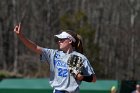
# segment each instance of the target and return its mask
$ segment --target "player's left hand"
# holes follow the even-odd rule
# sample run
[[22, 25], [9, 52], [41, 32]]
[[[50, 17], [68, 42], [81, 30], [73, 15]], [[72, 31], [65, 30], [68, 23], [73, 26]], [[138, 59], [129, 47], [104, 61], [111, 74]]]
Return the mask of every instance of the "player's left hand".
[[71, 74], [76, 78], [77, 76], [78, 75], [78, 79], [80, 79], [80, 75], [79, 77], [78, 73], [79, 75], [82, 71], [83, 67], [83, 61], [81, 57], [76, 55], [71, 55], [68, 60], [68, 68]]

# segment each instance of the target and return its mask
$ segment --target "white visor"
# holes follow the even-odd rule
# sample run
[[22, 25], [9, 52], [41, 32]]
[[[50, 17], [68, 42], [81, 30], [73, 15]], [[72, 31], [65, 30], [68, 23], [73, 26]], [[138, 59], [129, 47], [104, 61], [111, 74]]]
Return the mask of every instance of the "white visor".
[[58, 37], [56, 38], [63, 39], [67, 38], [73, 41], [74, 43], [76, 41], [75, 38], [74, 38], [69, 34], [65, 32], [63, 32], [57, 35], [54, 36]]

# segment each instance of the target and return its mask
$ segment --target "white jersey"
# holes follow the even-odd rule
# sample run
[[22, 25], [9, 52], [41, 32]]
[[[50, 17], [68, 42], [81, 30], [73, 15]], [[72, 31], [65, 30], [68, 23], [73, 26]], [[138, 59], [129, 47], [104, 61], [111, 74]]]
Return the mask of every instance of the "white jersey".
[[44, 48], [42, 51], [42, 53], [40, 57], [40, 60], [43, 62], [48, 62], [50, 66], [50, 84], [54, 89], [58, 90], [62, 90], [67, 91], [71, 93], [79, 93], [79, 86], [81, 82], [81, 81], [75, 79], [74, 76], [72, 76], [69, 72], [68, 68], [67, 61], [71, 54], [74, 54], [79, 56], [82, 57], [83, 61], [84, 68], [82, 72], [83, 72], [83, 75], [88, 75], [95, 74], [92, 67], [91, 66], [87, 58], [83, 55], [75, 51], [73, 51], [73, 52], [69, 54], [65, 53], [62, 51], [52, 49]]

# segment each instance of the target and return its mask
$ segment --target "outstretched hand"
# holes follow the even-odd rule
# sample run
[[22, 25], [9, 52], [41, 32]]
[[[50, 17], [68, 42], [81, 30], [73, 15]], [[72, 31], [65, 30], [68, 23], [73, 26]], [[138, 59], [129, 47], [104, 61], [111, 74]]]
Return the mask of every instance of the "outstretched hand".
[[21, 23], [19, 23], [19, 24], [15, 26], [14, 31], [16, 34], [20, 34], [21, 32]]
[[21, 23], [19, 23], [19, 24], [15, 26], [14, 31], [17, 35], [24, 45], [34, 52], [38, 54], [41, 54], [42, 52], [42, 47], [41, 47], [37, 45], [33, 42], [25, 37], [23, 33], [22, 35], [21, 27]]

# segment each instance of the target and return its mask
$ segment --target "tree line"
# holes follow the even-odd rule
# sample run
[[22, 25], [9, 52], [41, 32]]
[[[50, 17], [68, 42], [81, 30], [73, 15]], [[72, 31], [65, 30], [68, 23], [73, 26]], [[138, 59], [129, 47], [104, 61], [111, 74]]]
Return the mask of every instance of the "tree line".
[[14, 26], [19, 23], [21, 23], [23, 32], [25, 36], [41, 46], [51, 48], [57, 48], [53, 38], [55, 33], [56, 34], [63, 30], [69, 29], [77, 32], [83, 37], [84, 45], [84, 52], [88, 58], [92, 65], [95, 70], [98, 79], [102, 79], [135, 80], [139, 79], [140, 65], [139, 61], [140, 51], [140, 37], [139, 39], [140, 34], [139, 30], [140, 26], [140, 1], [138, 0], [77, 0], [19, 0], [0, 0], [0, 52], [0, 70], [8, 71], [11, 73], [20, 74], [24, 77], [49, 77], [49, 67], [47, 63], [40, 63], [39, 59], [39, 55], [34, 54], [21, 43], [17, 37], [13, 32]]

